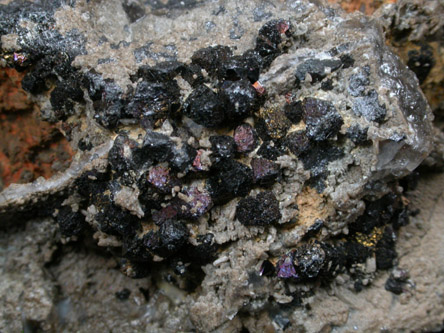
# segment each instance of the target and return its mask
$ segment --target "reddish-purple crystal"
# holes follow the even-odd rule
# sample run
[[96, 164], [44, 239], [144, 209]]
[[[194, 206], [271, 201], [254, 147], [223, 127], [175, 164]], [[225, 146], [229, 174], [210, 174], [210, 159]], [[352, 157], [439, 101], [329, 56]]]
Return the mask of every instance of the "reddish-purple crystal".
[[161, 211], [157, 211], [152, 214], [152, 218], [154, 222], [156, 225], [160, 225], [164, 223], [164, 222], [168, 220], [174, 219], [176, 218], [178, 213], [177, 212], [176, 208], [171, 205], [169, 205], [159, 210]]
[[293, 278], [291, 277], [297, 278], [298, 276], [295, 270], [295, 268], [293, 264], [293, 259], [291, 254], [285, 254], [279, 261], [277, 265], [277, 276], [281, 278]]
[[202, 171], [203, 169], [201, 158], [203, 151], [204, 150], [200, 149], [197, 152], [197, 154], [193, 162], [193, 168], [198, 171]]
[[185, 191], [185, 195], [187, 196], [185, 212], [182, 208], [182, 213], [188, 218], [196, 218], [202, 215], [211, 209], [213, 205], [213, 202], [209, 193], [205, 190], [201, 190], [196, 187], [193, 187]]
[[174, 186], [173, 181], [170, 174], [170, 170], [168, 168], [161, 166], [157, 166], [152, 168], [149, 172], [148, 177], [148, 182], [152, 184], [155, 188], [164, 193], [167, 193], [171, 191]]
[[236, 145], [237, 151], [243, 153], [247, 153], [252, 151], [256, 148], [257, 144], [257, 138], [254, 130], [251, 125], [247, 124], [242, 124], [237, 127], [234, 132], [234, 138]]
[[25, 55], [14, 52], [13, 54], [13, 58], [14, 62], [18, 63], [19, 64], [23, 64], [27, 59]]
[[251, 162], [251, 166], [253, 171], [254, 183], [262, 185], [271, 185], [275, 180], [279, 174], [279, 168], [277, 164], [272, 161], [262, 158], [253, 158]]

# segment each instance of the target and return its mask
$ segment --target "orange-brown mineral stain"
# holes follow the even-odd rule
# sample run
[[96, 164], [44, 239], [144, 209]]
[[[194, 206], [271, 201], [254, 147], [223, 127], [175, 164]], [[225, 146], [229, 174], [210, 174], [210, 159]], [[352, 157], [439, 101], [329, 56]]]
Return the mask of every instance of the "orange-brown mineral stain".
[[299, 225], [303, 225], [307, 227], [307, 228], [313, 225], [317, 219], [326, 220], [330, 216], [334, 214], [334, 208], [328, 204], [325, 198], [314, 189], [310, 187], [305, 187], [302, 192], [297, 198], [297, 202], [299, 209]]
[[65, 170], [72, 158], [73, 152], [68, 142], [61, 134], [56, 126], [39, 120], [37, 116], [39, 112], [38, 108], [28, 99], [26, 94], [21, 87], [21, 81], [25, 74], [10, 68], [0, 68], [0, 189], [12, 183], [23, 183], [31, 181], [41, 176], [49, 179], [55, 172]]
[[374, 11], [380, 7], [385, 4], [395, 3], [397, 0], [328, 0], [329, 3], [338, 3], [345, 11], [350, 12], [359, 11], [367, 15], [372, 15]]

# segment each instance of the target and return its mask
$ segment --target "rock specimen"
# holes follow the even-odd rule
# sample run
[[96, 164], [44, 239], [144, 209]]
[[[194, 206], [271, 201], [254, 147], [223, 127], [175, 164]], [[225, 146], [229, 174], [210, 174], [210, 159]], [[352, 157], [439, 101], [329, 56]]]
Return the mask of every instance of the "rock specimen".
[[[302, 325], [291, 312], [342, 274], [348, 276], [348, 287], [359, 292], [374, 279], [376, 269], [390, 269], [398, 258], [395, 249], [396, 230], [406, 224], [409, 215], [397, 181], [414, 170], [431, 151], [433, 117], [414, 74], [387, 48], [378, 23], [361, 15], [349, 16], [318, 3], [295, 1], [257, 7], [254, 1], [243, 4], [199, 1], [141, 3], [114, 0], [106, 3], [80, 1], [64, 6], [13, 1], [0, 7], [2, 15], [1, 35], [2, 65], [26, 71], [22, 86], [40, 104], [44, 120], [61, 123], [69, 140], [79, 151], [68, 171], [47, 181], [10, 187], [0, 194], [0, 214], [6, 219], [35, 211], [43, 201], [46, 208], [39, 215], [54, 217], [64, 237], [87, 237], [92, 232], [99, 246], [107, 247], [119, 262], [121, 271], [134, 279], [162, 272], [169, 275], [169, 298], [186, 293], [188, 297], [177, 297], [176, 310], [166, 311], [163, 318], [150, 321], [144, 327], [167, 328], [168, 317], [175, 317], [175, 330], [222, 331], [241, 331], [242, 325], [252, 330], [273, 325], [280, 329]], [[134, 8], [150, 8], [145, 16], [134, 16]], [[400, 290], [390, 282], [387, 289]], [[164, 8], [172, 10], [161, 16]]]

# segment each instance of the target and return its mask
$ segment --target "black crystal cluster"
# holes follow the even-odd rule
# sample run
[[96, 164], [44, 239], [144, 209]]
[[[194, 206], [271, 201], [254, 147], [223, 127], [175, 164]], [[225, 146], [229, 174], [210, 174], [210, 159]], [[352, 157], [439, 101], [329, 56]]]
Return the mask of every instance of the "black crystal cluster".
[[[78, 196], [78, 210], [58, 204], [52, 213], [65, 237], [79, 237], [92, 225], [94, 230], [111, 238], [120, 247], [112, 252], [120, 258], [121, 270], [131, 278], [145, 277], [156, 262], [162, 261], [172, 266], [176, 275], [187, 276], [195, 287], [198, 268], [217, 257], [218, 246], [212, 233], [200, 234], [192, 227], [202, 218], [210, 219], [212, 207], [237, 199], [235, 218], [244, 226], [266, 228], [273, 225], [278, 226], [282, 216], [278, 200], [272, 190], [274, 183], [286, 181], [279, 164], [279, 156], [290, 155], [302, 162], [305, 169], [311, 171], [308, 185], [321, 192], [325, 189], [329, 163], [344, 157], [343, 142], [347, 140], [355, 145], [367, 145], [367, 129], [355, 125], [343, 130], [344, 122], [340, 112], [330, 101], [308, 96], [302, 99], [287, 95], [285, 105], [266, 106], [267, 92], [260, 82], [260, 74], [291, 46], [293, 28], [289, 21], [281, 19], [267, 22], [258, 32], [255, 48], [236, 56], [230, 47], [217, 45], [196, 51], [188, 64], [175, 61], [165, 61], [153, 66], [142, 65], [131, 78], [133, 85], [124, 90], [117, 83], [92, 70], [84, 73], [70, 65], [77, 54], [85, 54], [84, 37], [75, 29], [63, 36], [53, 29], [54, 20], [51, 13], [61, 4], [57, 1], [46, 9], [25, 1], [21, 7], [14, 4], [0, 5], [5, 14], [0, 29], [0, 35], [14, 33], [18, 35], [23, 49], [22, 53], [7, 54], [7, 64], [27, 73], [22, 82], [23, 88], [31, 94], [49, 94], [51, 109], [42, 109], [42, 117], [51, 122], [64, 121], [82, 110], [76, 106], [92, 102], [95, 122], [116, 134], [106, 170], [89, 170], [76, 180], [73, 190]], [[398, 194], [390, 194], [376, 201], [367, 201], [366, 213], [350, 226], [350, 234], [344, 239], [313, 241], [325, 223], [319, 220], [309, 231], [299, 247], [283, 255], [274, 268], [270, 262], [266, 262], [263, 274], [298, 282], [318, 279], [329, 280], [345, 269], [351, 270], [358, 289], [364, 274], [355, 267], [374, 255], [378, 269], [391, 268], [396, 258], [394, 247], [394, 230], [407, 223], [408, 214]], [[295, 68], [293, 89], [298, 90], [305, 84], [318, 85], [324, 91], [335, 89], [331, 73], [353, 66], [354, 60], [350, 55], [333, 50], [331, 59], [306, 59]], [[369, 88], [371, 67], [365, 66], [348, 78], [348, 92], [353, 98], [352, 112], [370, 122], [385, 122], [386, 106], [380, 104], [376, 91]], [[428, 73], [423, 68], [432, 64], [428, 50], [423, 48], [420, 53], [410, 54], [412, 64], [425, 78]], [[19, 24], [19, 17], [31, 21], [43, 32], [33, 41], [26, 40], [27, 30]], [[209, 138], [210, 148], [201, 146], [191, 127], [206, 127], [214, 132]], [[135, 139], [123, 128], [127, 125], [139, 126], [145, 130], [145, 136]], [[392, 278], [386, 288], [398, 292], [404, 280]], [[90, 150], [93, 144], [80, 140], [78, 145], [81, 150]], [[131, 20], [138, 19], [133, 7], [126, 10]], [[178, 77], [189, 85], [189, 91], [183, 93]], [[173, 131], [167, 134], [161, 129], [167, 120]], [[65, 124], [65, 132], [69, 139], [72, 126]], [[123, 292], [116, 296], [124, 300], [129, 295]], [[88, 224], [81, 212], [87, 212]]]
[[[121, 243], [121, 270], [135, 279], [149, 274], [151, 262], [161, 260], [172, 263], [182, 262], [181, 274], [194, 270], [192, 266], [205, 264], [216, 257], [217, 245], [212, 234], [192, 235], [188, 226], [210, 211], [214, 205], [221, 205], [240, 196], [236, 217], [246, 226], [265, 226], [277, 223], [281, 216], [278, 201], [272, 192], [265, 189], [281, 178], [280, 168], [275, 160], [286, 149], [271, 141], [263, 143], [253, 125], [243, 121], [248, 117], [254, 117], [264, 101], [265, 93], [258, 88], [257, 80], [261, 71], [286, 49], [291, 32], [289, 21], [275, 20], [267, 23], [260, 31], [256, 48], [236, 57], [230, 48], [221, 46], [209, 47], [195, 52], [189, 65], [173, 61], [161, 63], [155, 66], [141, 66], [131, 79], [138, 84], [125, 93], [113, 82], [92, 71], [84, 74], [82, 81], [94, 106], [96, 121], [104, 127], [115, 130], [118, 134], [108, 155], [108, 168], [102, 171], [92, 170], [82, 175], [76, 182], [75, 191], [83, 198], [80, 209], [91, 211], [91, 222], [96, 229]], [[197, 144], [198, 140], [189, 141], [193, 134], [183, 123], [184, 115], [203, 127], [233, 129], [233, 135], [215, 135], [208, 138], [211, 144], [209, 167], [202, 167], [204, 150]], [[63, 206], [54, 213], [64, 236], [80, 236], [83, 228], [88, 227], [79, 214]], [[131, 139], [128, 132], [118, 129], [125, 124], [138, 124], [147, 132], [142, 140]], [[176, 79], [180, 75], [193, 89], [183, 101]], [[262, 157], [254, 158], [249, 164], [239, 161], [260, 147]], [[167, 135], [158, 130], [167, 118], [173, 129], [172, 134]], [[136, 213], [121, 202], [131, 201], [131, 195], [140, 206]], [[254, 187], [261, 190], [256, 196], [247, 196]]]
[[[94, 104], [95, 118], [100, 124], [108, 128], [116, 128], [120, 123], [129, 121], [138, 122], [145, 128], [159, 127], [165, 119], [177, 117], [183, 114], [197, 123], [209, 128], [226, 127], [237, 123], [257, 111], [261, 103], [261, 96], [252, 84], [259, 80], [260, 72], [268, 66], [272, 60], [284, 51], [287, 46], [285, 42], [291, 35], [290, 23], [283, 20], [275, 20], [269, 22], [260, 30], [255, 49], [249, 50], [241, 55], [234, 55], [229, 47], [223, 46], [208, 47], [195, 52], [189, 65], [175, 61], [168, 61], [152, 66], [141, 66], [132, 78], [138, 84], [134, 90], [125, 93], [111, 81], [103, 80], [100, 75], [90, 72], [86, 74], [84, 83]], [[181, 100], [179, 87], [174, 77], [181, 76], [194, 89], [185, 101]]]
[[[401, 195], [394, 191], [379, 199], [372, 201], [366, 201], [366, 212], [350, 225], [349, 234], [346, 239], [342, 236], [338, 239], [331, 239], [327, 241], [310, 240], [287, 253], [281, 257], [276, 265], [276, 272], [278, 277], [296, 282], [305, 281], [312, 281], [319, 278], [325, 281], [331, 280], [339, 273], [347, 271], [354, 281], [354, 288], [358, 291], [363, 289], [363, 280], [367, 277], [366, 272], [359, 268], [370, 258], [374, 259], [377, 269], [389, 269], [396, 265], [397, 254], [395, 248], [396, 230], [408, 223], [409, 213], [403, 202]], [[399, 290], [395, 285], [405, 281], [398, 282], [393, 277], [386, 285], [387, 290], [394, 289], [396, 294]], [[322, 227], [321, 223], [317, 224]]]

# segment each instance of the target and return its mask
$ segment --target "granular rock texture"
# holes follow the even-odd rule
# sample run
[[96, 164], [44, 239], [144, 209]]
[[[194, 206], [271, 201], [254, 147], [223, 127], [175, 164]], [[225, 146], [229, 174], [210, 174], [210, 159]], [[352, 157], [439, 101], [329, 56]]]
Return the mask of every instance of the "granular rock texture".
[[[42, 225], [53, 230], [47, 242], [60, 249], [43, 263], [58, 280], [77, 275], [74, 284], [88, 283], [88, 269], [95, 271], [94, 262], [81, 267], [76, 251], [90, 249], [111, 272], [109, 277], [104, 269], [91, 273], [98, 285], [110, 286], [106, 291], [86, 288], [106, 300], [115, 297], [117, 302], [132, 302], [124, 313], [111, 309], [108, 319], [101, 308], [82, 309], [70, 295], [81, 292], [81, 286], [61, 286], [58, 304], [52, 282], [47, 285], [48, 310], [41, 314], [22, 312], [23, 323], [47, 330], [64, 327], [71, 330], [228, 331], [324, 331], [359, 321], [350, 303], [341, 300], [342, 294], [356, 297], [377, 285], [385, 295], [401, 294], [410, 287], [409, 276], [396, 268], [383, 288], [380, 271], [398, 266], [400, 258], [396, 249], [396, 236], [407, 224], [411, 214], [399, 179], [409, 175], [430, 154], [433, 135], [433, 116], [416, 77], [386, 45], [380, 23], [360, 14], [348, 15], [319, 1], [290, 1], [279, 3], [188, 1], [145, 2], [112, 0], [105, 3], [84, 1], [61, 3], [14, 1], [1, 6], [1, 65], [26, 72], [21, 84], [41, 110], [42, 119], [62, 125], [66, 137], [77, 152], [69, 169], [47, 181], [40, 179], [27, 185], [12, 185], [0, 194], [0, 215], [4, 229], [19, 218], [42, 216]], [[11, 309], [3, 320], [4, 327], [19, 317]], [[412, 328], [386, 320], [388, 328]], [[123, 281], [125, 275], [135, 279], [126, 286], [113, 281]], [[97, 317], [83, 321], [82, 312]], [[429, 326], [439, 327], [435, 316]], [[77, 322], [67, 311], [80, 316]]]

